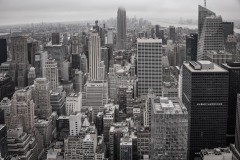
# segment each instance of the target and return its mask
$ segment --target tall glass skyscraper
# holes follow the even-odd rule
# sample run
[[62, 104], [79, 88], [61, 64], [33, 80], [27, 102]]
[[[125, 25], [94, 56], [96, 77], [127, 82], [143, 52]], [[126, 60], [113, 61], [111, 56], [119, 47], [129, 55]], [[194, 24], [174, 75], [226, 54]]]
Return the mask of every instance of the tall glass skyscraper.
[[126, 10], [123, 8], [118, 8], [117, 17], [117, 49], [126, 49]]

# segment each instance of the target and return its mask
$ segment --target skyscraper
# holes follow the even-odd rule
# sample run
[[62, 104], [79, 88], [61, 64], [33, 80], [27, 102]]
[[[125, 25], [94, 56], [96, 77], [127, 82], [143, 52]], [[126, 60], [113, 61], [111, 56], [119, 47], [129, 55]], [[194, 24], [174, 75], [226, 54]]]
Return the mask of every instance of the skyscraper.
[[234, 143], [235, 136], [237, 133], [235, 135], [236, 117], [237, 98], [237, 94], [240, 93], [240, 62], [229, 62], [225, 64], [221, 64], [223, 65], [221, 66], [229, 72], [229, 86], [228, 93], [228, 112], [227, 120], [228, 118], [227, 133], [227, 145], [231, 144], [229, 143]]
[[59, 45], [60, 43], [60, 33], [52, 33], [52, 45]]
[[34, 82], [34, 93], [35, 111], [35, 116], [36, 116], [40, 119], [47, 119], [51, 116], [52, 110], [52, 106], [50, 104], [50, 88], [48, 80], [45, 78], [36, 78]]
[[21, 88], [25, 87], [27, 84], [27, 79], [28, 61], [27, 42], [27, 38], [25, 37], [12, 37], [11, 40], [11, 48], [12, 60], [10, 66], [10, 74], [13, 79], [14, 80], [16, 85]]
[[51, 90], [55, 90], [58, 86], [59, 82], [58, 71], [57, 61], [56, 63], [55, 59], [49, 58], [46, 62], [44, 67], [43, 70], [43, 77], [47, 79], [48, 80], [50, 84], [50, 88]]
[[226, 43], [228, 36], [229, 35], [234, 35], [234, 23], [232, 22], [222, 22], [223, 31], [224, 39], [224, 43]]
[[[160, 39], [160, 26], [158, 25], [156, 25], [155, 29], [156, 27], [156, 37]], [[153, 38], [153, 37], [152, 36], [152, 38]]]
[[34, 103], [33, 101], [31, 92], [33, 92], [29, 89], [27, 90], [23, 89], [25, 90], [17, 90], [14, 94], [12, 100], [11, 111], [12, 117], [10, 125], [9, 129], [10, 128], [15, 128], [19, 126], [20, 124], [23, 128], [24, 133], [25, 132], [30, 133], [33, 131], [34, 123]]
[[126, 32], [127, 34], [126, 29], [126, 12], [125, 8], [118, 8], [117, 17], [117, 49], [121, 50], [122, 49], [126, 49]]
[[0, 64], [7, 61], [7, 43], [6, 39], [0, 39]]
[[89, 49], [89, 80], [91, 81], [98, 80], [99, 70], [100, 63], [101, 59], [101, 53], [100, 38], [98, 34], [99, 33], [93, 32], [91, 34], [90, 32], [89, 43], [89, 47], [88, 45]]
[[138, 88], [138, 93], [140, 96], [143, 95], [147, 95], [149, 89], [153, 89], [153, 91], [156, 95], [161, 96], [162, 94], [162, 40], [158, 39], [137, 39], [137, 68]]
[[151, 126], [151, 160], [168, 160], [172, 159], [185, 160], [187, 159], [187, 155], [188, 147], [187, 149], [188, 129], [188, 113], [186, 108], [180, 101], [176, 100], [170, 100], [166, 97], [158, 97], [154, 99], [155, 102], [152, 107]]
[[199, 39], [204, 25], [205, 19], [205, 18], [213, 15], [216, 16], [216, 14], [208, 9], [199, 5], [198, 8], [198, 33], [199, 37], [198, 37]]
[[173, 41], [174, 44], [176, 39], [176, 34], [175, 27], [174, 26], [170, 26], [169, 29], [169, 39]]
[[197, 59], [197, 50], [198, 38], [198, 34], [196, 33], [191, 33], [191, 34], [186, 36], [186, 60], [189, 61], [196, 61]]
[[204, 60], [207, 58], [205, 57], [206, 51], [213, 50], [218, 50], [216, 51], [224, 50], [224, 40], [222, 24], [222, 20], [221, 16], [219, 16], [217, 17], [212, 15], [211, 17], [206, 17], [204, 23], [201, 33], [200, 38], [198, 42], [197, 60]]
[[198, 152], [204, 148], [209, 148], [226, 147], [227, 116], [228, 94], [228, 71], [222, 68], [215, 64], [208, 61], [190, 61], [183, 64], [182, 94], [182, 98], [183, 104], [187, 107], [189, 116], [188, 138], [189, 160], [193, 159], [196, 152]]

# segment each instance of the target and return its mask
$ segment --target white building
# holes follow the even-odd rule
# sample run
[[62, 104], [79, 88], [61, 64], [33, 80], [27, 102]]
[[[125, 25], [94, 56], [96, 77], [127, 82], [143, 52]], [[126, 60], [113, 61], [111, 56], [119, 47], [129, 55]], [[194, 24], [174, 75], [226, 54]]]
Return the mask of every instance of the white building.
[[61, 78], [65, 81], [69, 81], [69, 74], [70, 62], [68, 61], [64, 61], [63, 64], [62, 75], [61, 73], [62, 77]]
[[168, 99], [167, 97], [156, 97], [152, 104], [151, 127], [151, 159], [154, 160], [176, 159], [183, 160], [187, 159], [187, 155], [188, 147], [187, 149], [188, 137], [188, 113], [186, 107], [177, 99], [173, 101]]
[[70, 136], [75, 136], [79, 135], [79, 134], [81, 127], [82, 121], [81, 123], [82, 114], [80, 113], [73, 113], [75, 114], [71, 114], [69, 117], [69, 128], [70, 128], [69, 132]]
[[68, 96], [66, 98], [66, 114], [69, 115], [75, 112], [80, 112], [82, 108], [82, 93], [80, 92], [78, 93], [72, 93]]
[[50, 86], [51, 90], [55, 90], [58, 86], [59, 83], [58, 70], [57, 62], [55, 62], [55, 59], [49, 58], [46, 62], [44, 67], [43, 70], [43, 76], [45, 79], [46, 77], [49, 82], [50, 82]]
[[110, 28], [112, 27], [108, 28], [107, 33], [107, 43], [105, 44], [109, 44], [113, 45], [114, 36], [113, 33], [114, 28]]
[[83, 140], [83, 145], [82, 145], [84, 160], [94, 160], [95, 158], [96, 146], [94, 138], [89, 134], [87, 134]]
[[162, 96], [162, 40], [160, 39], [137, 39], [137, 70], [138, 76], [137, 74], [138, 82], [138, 95], [141, 96], [147, 95], [148, 91], [148, 89], [153, 89], [154, 93], [158, 96]]

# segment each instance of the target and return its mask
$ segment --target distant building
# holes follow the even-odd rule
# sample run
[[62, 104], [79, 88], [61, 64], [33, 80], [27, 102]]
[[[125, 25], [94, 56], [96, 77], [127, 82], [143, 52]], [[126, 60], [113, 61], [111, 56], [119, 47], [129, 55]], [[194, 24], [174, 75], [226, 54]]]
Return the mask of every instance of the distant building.
[[60, 33], [52, 33], [52, 44], [55, 45], [59, 45], [60, 43]]
[[229, 35], [234, 35], [234, 22], [222, 22], [223, 32], [224, 38], [224, 42], [225, 44]]
[[169, 39], [173, 41], [174, 44], [176, 40], [176, 34], [175, 27], [174, 26], [170, 26], [169, 29]]
[[224, 63], [226, 63], [230, 61], [232, 61], [233, 54], [230, 53], [225, 51], [216, 51], [212, 50], [210, 51], [206, 51], [205, 58], [206, 56], [206, 60], [210, 60], [209, 61], [214, 63], [220, 65]]
[[8, 76], [3, 74], [0, 74], [0, 99], [1, 101], [4, 97], [8, 97], [10, 100], [13, 95], [15, 91], [15, 86], [14, 82], [11, 77]]
[[117, 17], [117, 49], [121, 50], [125, 50], [126, 48], [126, 43], [127, 37], [126, 39], [127, 35], [126, 37], [127, 32], [126, 25], [126, 12], [125, 8], [118, 8]]
[[34, 67], [30, 67], [28, 74], [28, 86], [35, 84], [34, 83], [34, 81], [36, 77], [35, 68]]
[[[192, 61], [183, 63], [182, 94], [182, 100], [183, 104], [187, 107], [189, 116], [190, 116], [189, 123], [188, 139], [189, 159], [193, 159], [196, 152], [200, 152], [200, 150], [204, 148], [208, 148], [225, 147], [226, 145], [227, 124], [228, 84], [228, 78], [229, 74], [228, 71], [222, 68], [215, 64], [208, 61]], [[217, 124], [214, 122], [218, 122]]]

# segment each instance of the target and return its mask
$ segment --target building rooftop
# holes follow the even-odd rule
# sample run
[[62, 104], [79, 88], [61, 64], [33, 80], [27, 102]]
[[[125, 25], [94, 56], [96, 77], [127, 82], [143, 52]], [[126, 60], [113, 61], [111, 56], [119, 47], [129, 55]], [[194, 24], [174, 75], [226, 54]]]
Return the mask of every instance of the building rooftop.
[[154, 39], [150, 38], [150, 39], [145, 38], [141, 39], [138, 38], [137, 41], [137, 43], [162, 43], [162, 39]]
[[166, 97], [157, 97], [154, 101], [154, 103], [153, 110], [155, 114], [187, 114], [187, 110], [185, 106], [178, 100], [177, 99], [175, 100], [170, 100]]
[[184, 66], [189, 70], [192, 72], [227, 72], [226, 70], [216, 64], [213, 63], [209, 61], [191, 61], [187, 62], [184, 62]]
[[217, 148], [213, 149], [205, 149], [201, 150], [201, 155], [206, 156], [213, 156], [211, 155], [216, 156], [229, 154], [232, 154], [231, 150], [229, 149], [231, 148]]

